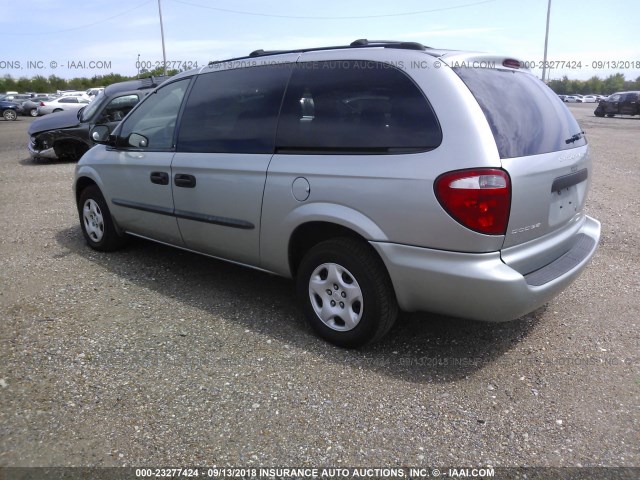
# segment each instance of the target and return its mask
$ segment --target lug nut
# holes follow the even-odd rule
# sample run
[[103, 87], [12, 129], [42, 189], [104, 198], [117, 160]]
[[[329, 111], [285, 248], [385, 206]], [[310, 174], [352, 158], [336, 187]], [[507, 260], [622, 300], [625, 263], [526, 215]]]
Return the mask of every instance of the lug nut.
[[345, 306], [344, 302], [340, 302], [340, 307], [342, 308], [346, 307]]
[[332, 300], [330, 303], [332, 307], [335, 307], [336, 306], [336, 302]]
[[333, 285], [334, 289], [334, 290], [338, 290], [338, 288], [339, 288], [337, 284], [335, 284]]
[[342, 298], [346, 298], [346, 294], [344, 291], [342, 292], [341, 293]]
[[332, 294], [332, 292], [329, 288], [328, 290], [327, 288], [326, 292], [330, 297]]

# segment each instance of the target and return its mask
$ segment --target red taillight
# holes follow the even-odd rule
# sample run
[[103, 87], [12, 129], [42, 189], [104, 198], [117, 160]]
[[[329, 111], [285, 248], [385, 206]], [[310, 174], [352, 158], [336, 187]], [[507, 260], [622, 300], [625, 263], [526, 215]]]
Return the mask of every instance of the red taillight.
[[41, 101], [39, 105], [40, 106], [42, 107], [45, 106], [44, 102]]
[[472, 230], [489, 235], [504, 235], [507, 228], [510, 209], [511, 189], [509, 176], [504, 170], [496, 169], [475, 169], [450, 172], [442, 175], [437, 179], [434, 186], [437, 199], [448, 214], [464, 226]]

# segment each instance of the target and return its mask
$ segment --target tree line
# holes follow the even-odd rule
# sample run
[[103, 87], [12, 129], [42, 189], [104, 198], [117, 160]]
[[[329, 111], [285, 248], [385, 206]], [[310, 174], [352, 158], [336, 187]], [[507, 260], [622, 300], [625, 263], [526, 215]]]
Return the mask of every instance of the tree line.
[[[14, 78], [10, 75], [6, 75], [0, 78], [0, 93], [8, 91], [46, 93], [53, 93], [59, 90], [85, 90], [95, 87], [105, 87], [111, 84], [145, 77], [163, 75], [163, 70], [160, 68], [149, 71], [142, 71], [140, 75], [126, 76], [115, 73], [110, 73], [106, 75], [97, 75], [89, 78], [85, 77], [78, 77], [71, 79], [66, 79], [53, 75], [47, 77], [38, 75], [30, 78], [24, 77]], [[174, 75], [180, 72], [177, 70], [169, 70], [167, 74]]]
[[[0, 77], [0, 92], [12, 91], [25, 92], [54, 92], [58, 90], [84, 90], [94, 87], [103, 87], [114, 83], [146, 77], [153, 75], [162, 75], [162, 69], [155, 69], [151, 71], [144, 71], [138, 76], [125, 76], [114, 73], [94, 76], [90, 78], [80, 77], [69, 79], [64, 79], [52, 74], [48, 77], [36, 76], [31, 78], [21, 77], [16, 79], [9, 75]], [[627, 80], [621, 72], [602, 79], [598, 76], [594, 76], [587, 80], [573, 80], [565, 76], [560, 79], [550, 80], [547, 85], [557, 94], [609, 94], [619, 91], [640, 90], [640, 76], [634, 80]], [[170, 70], [168, 75], [173, 75], [179, 72], [178, 70]]]
[[587, 80], [571, 80], [566, 76], [558, 80], [549, 80], [548, 85], [556, 94], [601, 94], [608, 95], [620, 91], [640, 90], [640, 76], [634, 80], [626, 80], [622, 73], [618, 73], [611, 75], [604, 79], [594, 76]]

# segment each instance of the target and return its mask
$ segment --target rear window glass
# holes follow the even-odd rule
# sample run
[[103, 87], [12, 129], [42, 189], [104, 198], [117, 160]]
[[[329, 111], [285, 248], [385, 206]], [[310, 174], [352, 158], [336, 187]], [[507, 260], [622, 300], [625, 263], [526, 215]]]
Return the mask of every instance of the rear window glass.
[[539, 79], [528, 73], [493, 69], [471, 68], [454, 68], [455, 72], [459, 75], [475, 97], [483, 111], [493, 133], [501, 158], [509, 158], [534, 155], [564, 150], [586, 145], [586, 138], [583, 134], [576, 137], [582, 130], [569, 110], [552, 90]]
[[401, 71], [389, 65], [370, 61], [328, 61], [324, 62], [304, 62], [296, 65], [285, 96], [279, 122], [276, 146], [279, 152], [332, 153], [388, 153], [422, 151], [433, 149], [441, 143], [442, 135], [438, 121], [427, 99], [409, 77]]

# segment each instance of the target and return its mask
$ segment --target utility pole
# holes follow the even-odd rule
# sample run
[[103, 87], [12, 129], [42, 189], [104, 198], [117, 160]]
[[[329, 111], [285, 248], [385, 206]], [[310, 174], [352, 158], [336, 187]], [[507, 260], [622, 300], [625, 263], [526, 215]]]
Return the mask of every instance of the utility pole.
[[[167, 73], [167, 69], [166, 56], [165, 45], [164, 34], [162, 17], [161, 4], [161, 0], [158, 0], [159, 16], [160, 20], [161, 36], [162, 41], [163, 61], [164, 74], [166, 77]], [[546, 48], [545, 46], [545, 50], [546, 52]]]
[[549, 28], [550, 18], [551, 0], [548, 0], [548, 6], [546, 24], [545, 42], [544, 47], [544, 54], [542, 74], [542, 80], [544, 83], [545, 78], [547, 63], [547, 50], [548, 44]]

